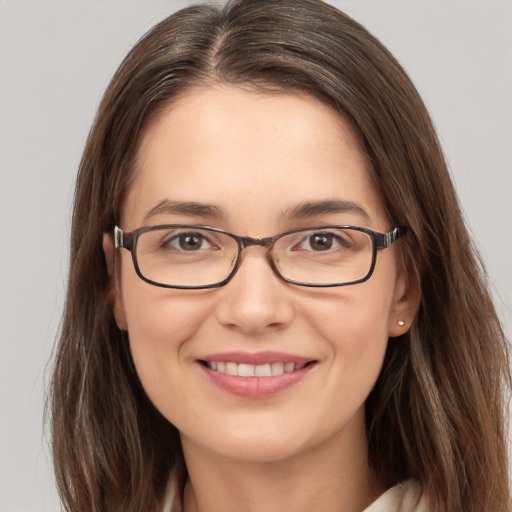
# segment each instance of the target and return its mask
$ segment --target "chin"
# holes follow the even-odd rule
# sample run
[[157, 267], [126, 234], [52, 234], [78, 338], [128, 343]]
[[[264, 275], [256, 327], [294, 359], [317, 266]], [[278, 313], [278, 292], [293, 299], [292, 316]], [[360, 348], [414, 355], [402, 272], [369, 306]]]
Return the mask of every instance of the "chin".
[[[338, 417], [325, 418], [325, 422], [313, 421], [309, 418], [275, 416], [266, 414], [237, 416], [230, 421], [225, 416], [222, 422], [217, 422], [217, 429], [214, 422], [199, 425], [187, 434], [181, 429], [183, 446], [186, 453], [188, 447], [193, 447], [214, 456], [246, 463], [272, 463], [288, 461], [312, 453], [316, 450], [330, 452], [347, 448], [346, 441], [350, 439], [353, 446], [355, 438], [353, 433], [361, 434], [364, 429], [364, 414], [361, 409], [362, 414], [357, 414], [351, 419]], [[358, 440], [361, 435], [356, 435]]]
[[231, 437], [228, 439], [217, 439], [216, 442], [189, 439], [182, 435], [182, 440], [185, 452], [188, 443], [195, 446], [200, 445], [204, 451], [209, 452], [212, 456], [239, 462], [244, 463], [274, 463], [288, 460], [309, 449], [304, 443], [280, 436], [263, 436], [261, 435], [252, 437], [248, 435]]

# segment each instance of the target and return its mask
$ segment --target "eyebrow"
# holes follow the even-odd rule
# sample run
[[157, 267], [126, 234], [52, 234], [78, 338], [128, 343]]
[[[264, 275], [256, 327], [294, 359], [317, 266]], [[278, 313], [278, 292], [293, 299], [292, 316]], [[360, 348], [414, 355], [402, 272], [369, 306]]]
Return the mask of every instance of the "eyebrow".
[[168, 199], [164, 199], [157, 204], [146, 213], [144, 220], [146, 220], [155, 215], [160, 214], [176, 214], [185, 216], [196, 217], [198, 216], [203, 217], [219, 218], [224, 217], [222, 210], [216, 206], [190, 201], [183, 202], [177, 201], [172, 201]]
[[332, 213], [352, 213], [357, 215], [367, 222], [371, 222], [370, 215], [358, 204], [354, 202], [345, 200], [322, 200], [320, 201], [303, 202], [285, 212], [285, 217], [292, 219], [299, 219], [318, 216], [320, 215]]
[[[303, 202], [285, 211], [283, 217], [291, 220], [308, 218], [331, 213], [352, 213], [357, 215], [367, 222], [372, 222], [369, 214], [358, 204], [352, 201], [342, 200], [322, 200], [318, 201], [313, 201]], [[158, 203], [147, 212], [144, 218], [146, 220], [155, 215], [162, 214], [175, 214], [193, 217], [207, 217], [217, 219], [226, 217], [221, 208], [217, 206], [190, 201], [181, 202], [164, 199]]]

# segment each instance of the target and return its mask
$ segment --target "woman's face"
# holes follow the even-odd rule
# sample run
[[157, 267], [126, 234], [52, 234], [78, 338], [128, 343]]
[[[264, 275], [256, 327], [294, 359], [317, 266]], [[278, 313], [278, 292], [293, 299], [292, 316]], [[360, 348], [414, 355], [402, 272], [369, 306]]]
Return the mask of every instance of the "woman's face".
[[[408, 328], [398, 326], [397, 320], [411, 321], [414, 309], [403, 273], [398, 269], [394, 247], [379, 252], [375, 271], [369, 280], [361, 284], [323, 289], [301, 287], [286, 283], [273, 273], [262, 247], [248, 247], [236, 276], [224, 287], [202, 290], [159, 289], [137, 277], [128, 251], [120, 250], [119, 276], [115, 294], [115, 313], [119, 327], [128, 331], [132, 353], [141, 382], [157, 409], [180, 430], [185, 448], [195, 447], [219, 455], [247, 460], [279, 460], [331, 442], [350, 447], [364, 441], [364, 403], [379, 374], [389, 337], [401, 334]], [[208, 225], [250, 237], [268, 237], [291, 229], [333, 225], [357, 225], [381, 231], [392, 229], [372, 182], [368, 163], [352, 130], [335, 112], [311, 96], [279, 94], [268, 95], [220, 86], [196, 89], [174, 103], [148, 127], [141, 142], [135, 178], [123, 207], [121, 228], [127, 232], [145, 225], [172, 224]], [[244, 377], [223, 374], [257, 366], [273, 369], [275, 374], [291, 368], [292, 372], [274, 376]], [[254, 366], [220, 365], [221, 371], [209, 368], [204, 362], [249, 364]]]

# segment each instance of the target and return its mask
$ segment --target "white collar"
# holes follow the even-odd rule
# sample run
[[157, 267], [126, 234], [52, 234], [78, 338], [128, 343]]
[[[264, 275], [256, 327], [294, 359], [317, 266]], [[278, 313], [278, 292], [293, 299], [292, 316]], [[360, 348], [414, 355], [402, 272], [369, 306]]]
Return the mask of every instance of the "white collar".
[[411, 480], [407, 480], [389, 489], [379, 497], [376, 501], [362, 512], [428, 512], [426, 497], [422, 493], [420, 485], [415, 481]]
[[[367, 508], [362, 512], [428, 512], [427, 501], [424, 495], [422, 494], [420, 485], [416, 482], [412, 480], [408, 480], [397, 485], [389, 489]], [[171, 478], [166, 492], [166, 496], [162, 512], [182, 512], [176, 483], [176, 478]]]

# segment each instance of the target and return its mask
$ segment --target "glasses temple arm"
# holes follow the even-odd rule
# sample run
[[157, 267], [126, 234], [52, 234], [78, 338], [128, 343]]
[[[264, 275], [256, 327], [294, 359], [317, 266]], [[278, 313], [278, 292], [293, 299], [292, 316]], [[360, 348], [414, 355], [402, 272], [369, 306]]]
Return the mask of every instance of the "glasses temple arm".
[[116, 226], [114, 228], [114, 245], [116, 249], [121, 248], [127, 249], [127, 250], [131, 251], [133, 247], [133, 232], [125, 232]]
[[384, 249], [389, 247], [399, 238], [404, 236], [407, 231], [407, 227], [396, 227], [392, 230], [384, 233], [376, 233], [376, 250]]

